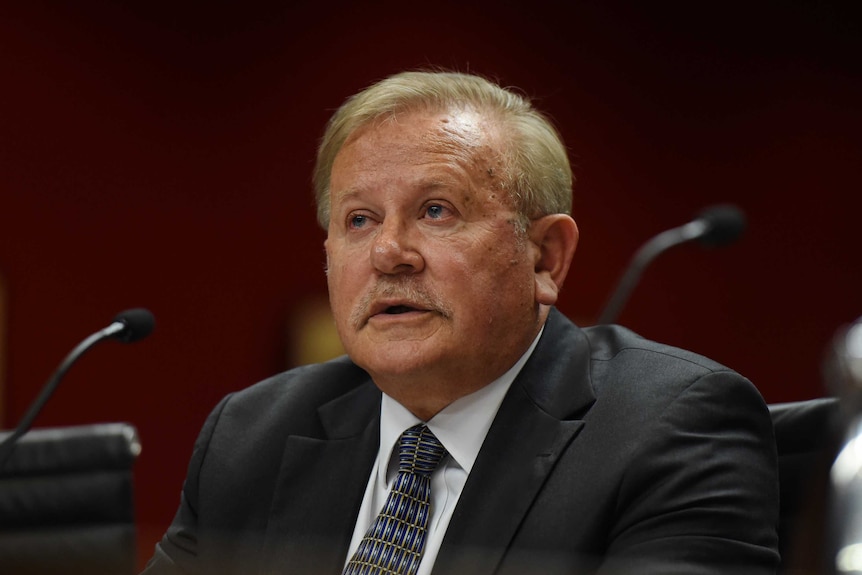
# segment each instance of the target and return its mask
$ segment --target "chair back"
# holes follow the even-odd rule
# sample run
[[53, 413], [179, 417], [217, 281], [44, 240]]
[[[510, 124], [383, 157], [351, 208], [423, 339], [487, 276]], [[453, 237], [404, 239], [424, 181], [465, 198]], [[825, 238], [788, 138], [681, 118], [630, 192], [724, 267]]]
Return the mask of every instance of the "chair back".
[[[805, 401], [771, 404], [769, 410], [772, 418], [778, 452], [780, 501], [779, 545], [782, 556], [786, 561], [791, 555], [817, 554], [822, 551], [814, 540], [823, 536], [822, 530], [825, 523], [825, 508], [828, 491], [827, 480], [839, 423], [839, 401], [835, 398], [820, 398]], [[806, 563], [817, 558], [805, 558]], [[802, 546], [811, 548], [803, 550]]]
[[[136, 567], [136, 550], [132, 474], [132, 466], [141, 449], [136, 429], [129, 424], [113, 423], [57, 428], [33, 429], [20, 438], [0, 475], [0, 573], [46, 575], [117, 575], [134, 574]], [[10, 433], [0, 433], [1, 442]]]

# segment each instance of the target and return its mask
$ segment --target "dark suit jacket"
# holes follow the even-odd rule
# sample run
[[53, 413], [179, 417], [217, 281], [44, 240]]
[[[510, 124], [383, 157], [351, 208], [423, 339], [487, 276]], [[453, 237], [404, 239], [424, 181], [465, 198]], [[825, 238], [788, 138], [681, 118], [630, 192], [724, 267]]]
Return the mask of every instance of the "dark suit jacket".
[[[435, 564], [434, 573], [471, 575], [575, 573], [704, 574], [774, 573], [778, 562], [777, 545], [778, 492], [775, 447], [770, 418], [761, 396], [747, 379], [709, 359], [644, 339], [616, 325], [580, 329], [553, 309], [539, 344], [507, 394], [485, 440], [454, 513]], [[340, 574], [378, 444], [380, 393], [367, 374], [345, 357], [330, 362], [294, 369], [223, 399], [208, 419], [195, 446], [177, 515], [144, 573], [227, 573]]]

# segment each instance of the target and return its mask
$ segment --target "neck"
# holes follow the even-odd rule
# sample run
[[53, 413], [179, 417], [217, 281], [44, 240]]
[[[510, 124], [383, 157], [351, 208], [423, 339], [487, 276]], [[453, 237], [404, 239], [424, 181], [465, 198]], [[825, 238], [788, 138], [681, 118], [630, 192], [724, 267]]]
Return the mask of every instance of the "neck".
[[371, 373], [372, 378], [378, 388], [403, 406], [420, 419], [427, 422], [442, 410], [457, 400], [484, 388], [504, 375], [522, 359], [536, 339], [547, 316], [547, 310], [543, 310], [542, 321], [537, 330], [529, 336], [516, 356], [499, 363], [494, 370], [487, 362], [475, 361], [466, 366], [457, 367], [445, 362], [431, 362], [435, 365], [447, 366], [442, 370], [428, 368], [412, 373], [387, 374]]
[[427, 422], [442, 410], [455, 401], [486, 386], [497, 378], [471, 382], [453, 380], [450, 375], [447, 379], [423, 378], [417, 381], [415, 377], [408, 381], [404, 378], [391, 379], [387, 378], [380, 379], [373, 377], [375, 383], [381, 390], [399, 403], [421, 420]]

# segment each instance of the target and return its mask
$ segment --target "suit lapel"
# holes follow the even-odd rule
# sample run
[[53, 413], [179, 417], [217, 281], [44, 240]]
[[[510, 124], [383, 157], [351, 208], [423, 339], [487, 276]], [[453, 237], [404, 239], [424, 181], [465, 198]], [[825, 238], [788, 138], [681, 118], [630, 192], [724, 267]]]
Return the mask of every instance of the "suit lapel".
[[266, 534], [263, 552], [264, 573], [281, 573], [322, 575], [341, 572], [370, 471], [377, 453], [379, 440], [379, 412], [380, 394], [370, 381], [320, 408], [319, 413], [324, 432], [324, 437], [309, 437], [294, 435], [287, 438]]
[[463, 573], [482, 575], [494, 573], [501, 562], [519, 526], [558, 460], [583, 427], [582, 417], [595, 400], [589, 381], [589, 349], [584, 333], [553, 309], [538, 346], [507, 394], [491, 427], [454, 512], [434, 567], [434, 574]]
[[[455, 510], [434, 567], [434, 573], [491, 574], [498, 568], [519, 526], [553, 468], [583, 426], [581, 418], [595, 399], [589, 380], [589, 346], [583, 333], [553, 309], [537, 348], [509, 390], [490, 429]], [[263, 549], [263, 573], [320, 574], [340, 574], [370, 472], [378, 449], [380, 393], [370, 379], [353, 390], [318, 409], [323, 432], [320, 437], [294, 435], [287, 438]]]

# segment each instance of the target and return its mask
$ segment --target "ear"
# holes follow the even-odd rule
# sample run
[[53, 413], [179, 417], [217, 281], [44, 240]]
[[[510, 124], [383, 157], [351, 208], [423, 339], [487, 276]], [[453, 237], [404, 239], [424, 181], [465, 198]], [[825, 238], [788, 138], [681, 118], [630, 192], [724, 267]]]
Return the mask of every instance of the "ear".
[[553, 305], [556, 301], [569, 270], [571, 261], [575, 253], [579, 237], [577, 225], [571, 217], [565, 214], [552, 214], [533, 220], [528, 231], [529, 239], [538, 250], [535, 263], [535, 290], [537, 303], [547, 305]]

